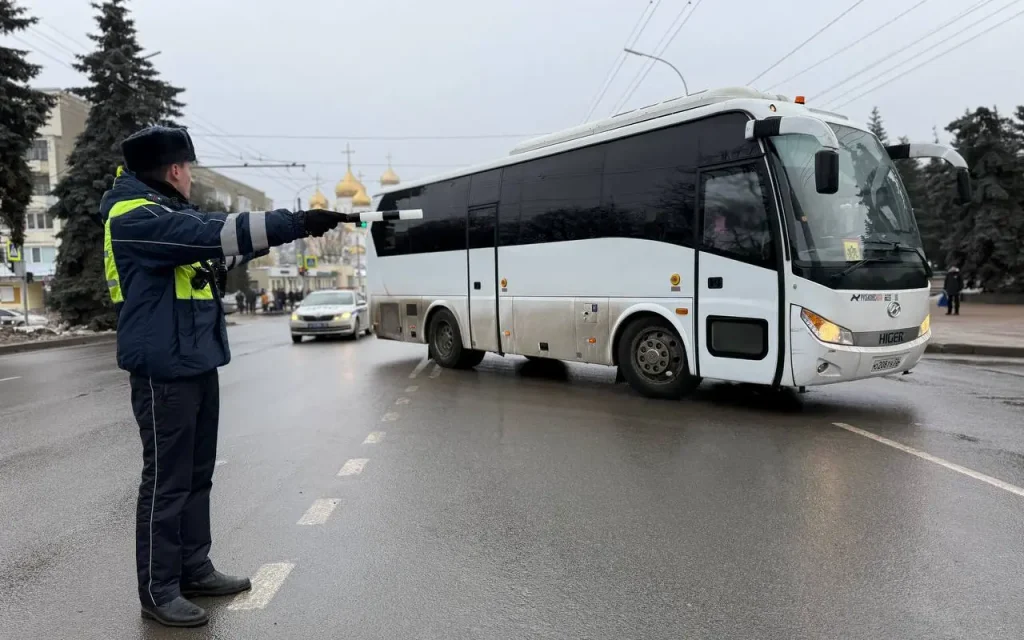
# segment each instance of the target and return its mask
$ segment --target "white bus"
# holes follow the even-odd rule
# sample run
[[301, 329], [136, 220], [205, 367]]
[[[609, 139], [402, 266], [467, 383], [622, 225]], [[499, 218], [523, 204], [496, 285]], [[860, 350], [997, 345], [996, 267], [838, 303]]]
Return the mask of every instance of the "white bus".
[[696, 387], [703, 378], [786, 387], [826, 384], [909, 370], [919, 361], [930, 335], [929, 270], [909, 200], [892, 159], [939, 156], [957, 167], [961, 197], [969, 197], [965, 161], [951, 148], [931, 144], [884, 147], [865, 127], [841, 116], [748, 88], [730, 88], [676, 99], [526, 142], [498, 161], [388, 190], [379, 197], [378, 210], [423, 209], [423, 219], [373, 222], [367, 250], [372, 322], [379, 338], [428, 344], [431, 357], [443, 367], [473, 367], [489, 352], [617, 366], [632, 388], [649, 397], [677, 398]]

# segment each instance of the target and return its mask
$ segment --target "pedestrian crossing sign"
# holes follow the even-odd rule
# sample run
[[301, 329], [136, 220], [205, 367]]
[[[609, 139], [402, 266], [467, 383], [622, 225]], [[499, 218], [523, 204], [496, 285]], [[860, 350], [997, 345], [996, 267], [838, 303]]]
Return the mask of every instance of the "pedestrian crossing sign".
[[316, 269], [318, 262], [316, 256], [304, 256], [304, 267], [307, 269]]
[[22, 262], [22, 256], [21, 247], [14, 245], [11, 241], [7, 241], [5, 249], [8, 262]]

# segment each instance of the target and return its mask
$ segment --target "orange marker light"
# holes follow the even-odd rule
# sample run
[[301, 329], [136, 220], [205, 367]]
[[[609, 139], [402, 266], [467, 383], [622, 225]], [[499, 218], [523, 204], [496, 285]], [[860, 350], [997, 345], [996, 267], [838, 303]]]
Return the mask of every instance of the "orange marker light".
[[588, 340], [588, 343], [593, 344], [594, 344], [597, 342], [596, 338], [592, 337], [591, 336]]
[[507, 287], [507, 279], [503, 278], [502, 278], [500, 282], [501, 287], [503, 287], [503, 288]]
[[799, 95], [795, 97], [794, 102], [798, 104], [805, 104], [805, 96]]
[[510, 335], [510, 331], [509, 330], [505, 330], [504, 332], [504, 336], [507, 337], [511, 336]]
[[670, 277], [670, 284], [673, 286], [677, 286], [681, 283], [681, 278], [679, 274], [672, 274]]
[[679, 315], [688, 315], [688, 309], [684, 308], [675, 308], [675, 313]]

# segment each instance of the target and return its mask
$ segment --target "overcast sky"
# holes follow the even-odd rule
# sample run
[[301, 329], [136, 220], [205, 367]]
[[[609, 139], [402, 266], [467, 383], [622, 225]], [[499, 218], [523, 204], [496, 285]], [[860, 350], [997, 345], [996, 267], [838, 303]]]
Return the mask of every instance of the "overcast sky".
[[[857, 5], [822, 34], [754, 83], [757, 88], [808, 96], [810, 104], [832, 106], [857, 98], [839, 110], [861, 121], [878, 105], [890, 135], [930, 140], [933, 124], [941, 129], [966, 108], [985, 104], [1008, 110], [1023, 102], [1021, 62], [1024, 52], [1024, 15], [879, 89], [858, 95], [1024, 9], [1022, 0], [928, 0], [876, 35], [867, 36], [922, 0], [628, 0], [415, 0], [136, 0], [130, 3], [143, 48], [160, 54], [152, 60], [165, 79], [185, 89], [185, 122], [195, 134], [201, 160], [212, 165], [256, 156], [309, 163], [306, 170], [224, 171], [268, 192], [279, 206], [287, 206], [318, 172], [328, 194], [344, 172], [344, 136], [350, 136], [354, 163], [372, 194], [389, 152], [403, 181], [506, 155], [516, 138], [425, 140], [358, 140], [359, 136], [456, 136], [536, 134], [581, 123], [644, 9], [651, 16], [634, 47], [659, 53], [682, 70], [691, 91], [747, 83], [848, 8]], [[93, 11], [86, 0], [21, 0], [42, 22], [23, 37], [59, 60], [71, 61], [71, 51], [82, 52], [86, 33], [95, 30]], [[641, 106], [682, 94], [681, 82], [668, 66], [657, 64], [628, 100], [625, 108]], [[632, 56], [622, 66], [592, 118], [608, 117], [645, 63]], [[31, 58], [45, 67], [38, 85], [65, 87], [82, 83], [79, 74], [36, 52]], [[899, 55], [892, 53], [979, 3], [984, 6]], [[339, 137], [343, 139], [211, 138], [212, 133]], [[771, 86], [842, 48], [843, 53], [792, 81]], [[906, 59], [910, 62], [840, 99], [839, 95]], [[877, 66], [817, 99], [816, 95], [873, 62]], [[693, 13], [665, 49], [682, 10]], [[957, 36], [957, 32], [980, 20], [980, 24]]]

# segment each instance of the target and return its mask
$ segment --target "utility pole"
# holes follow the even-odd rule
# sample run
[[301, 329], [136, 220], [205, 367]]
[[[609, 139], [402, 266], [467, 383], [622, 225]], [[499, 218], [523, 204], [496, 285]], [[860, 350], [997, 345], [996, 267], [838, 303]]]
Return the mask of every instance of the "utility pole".
[[25, 322], [25, 326], [29, 327], [29, 316], [28, 297], [29, 293], [28, 288], [28, 276], [27, 265], [24, 254], [23, 256], [24, 246], [21, 249], [21, 257], [22, 293], [23, 309]]
[[[304, 238], [300, 238], [295, 241], [296, 258], [296, 262], [298, 270], [301, 291], [304, 295], [306, 290], [304, 273], [305, 267], [305, 242]], [[296, 201], [296, 211], [302, 211], [301, 198], [297, 196]]]

